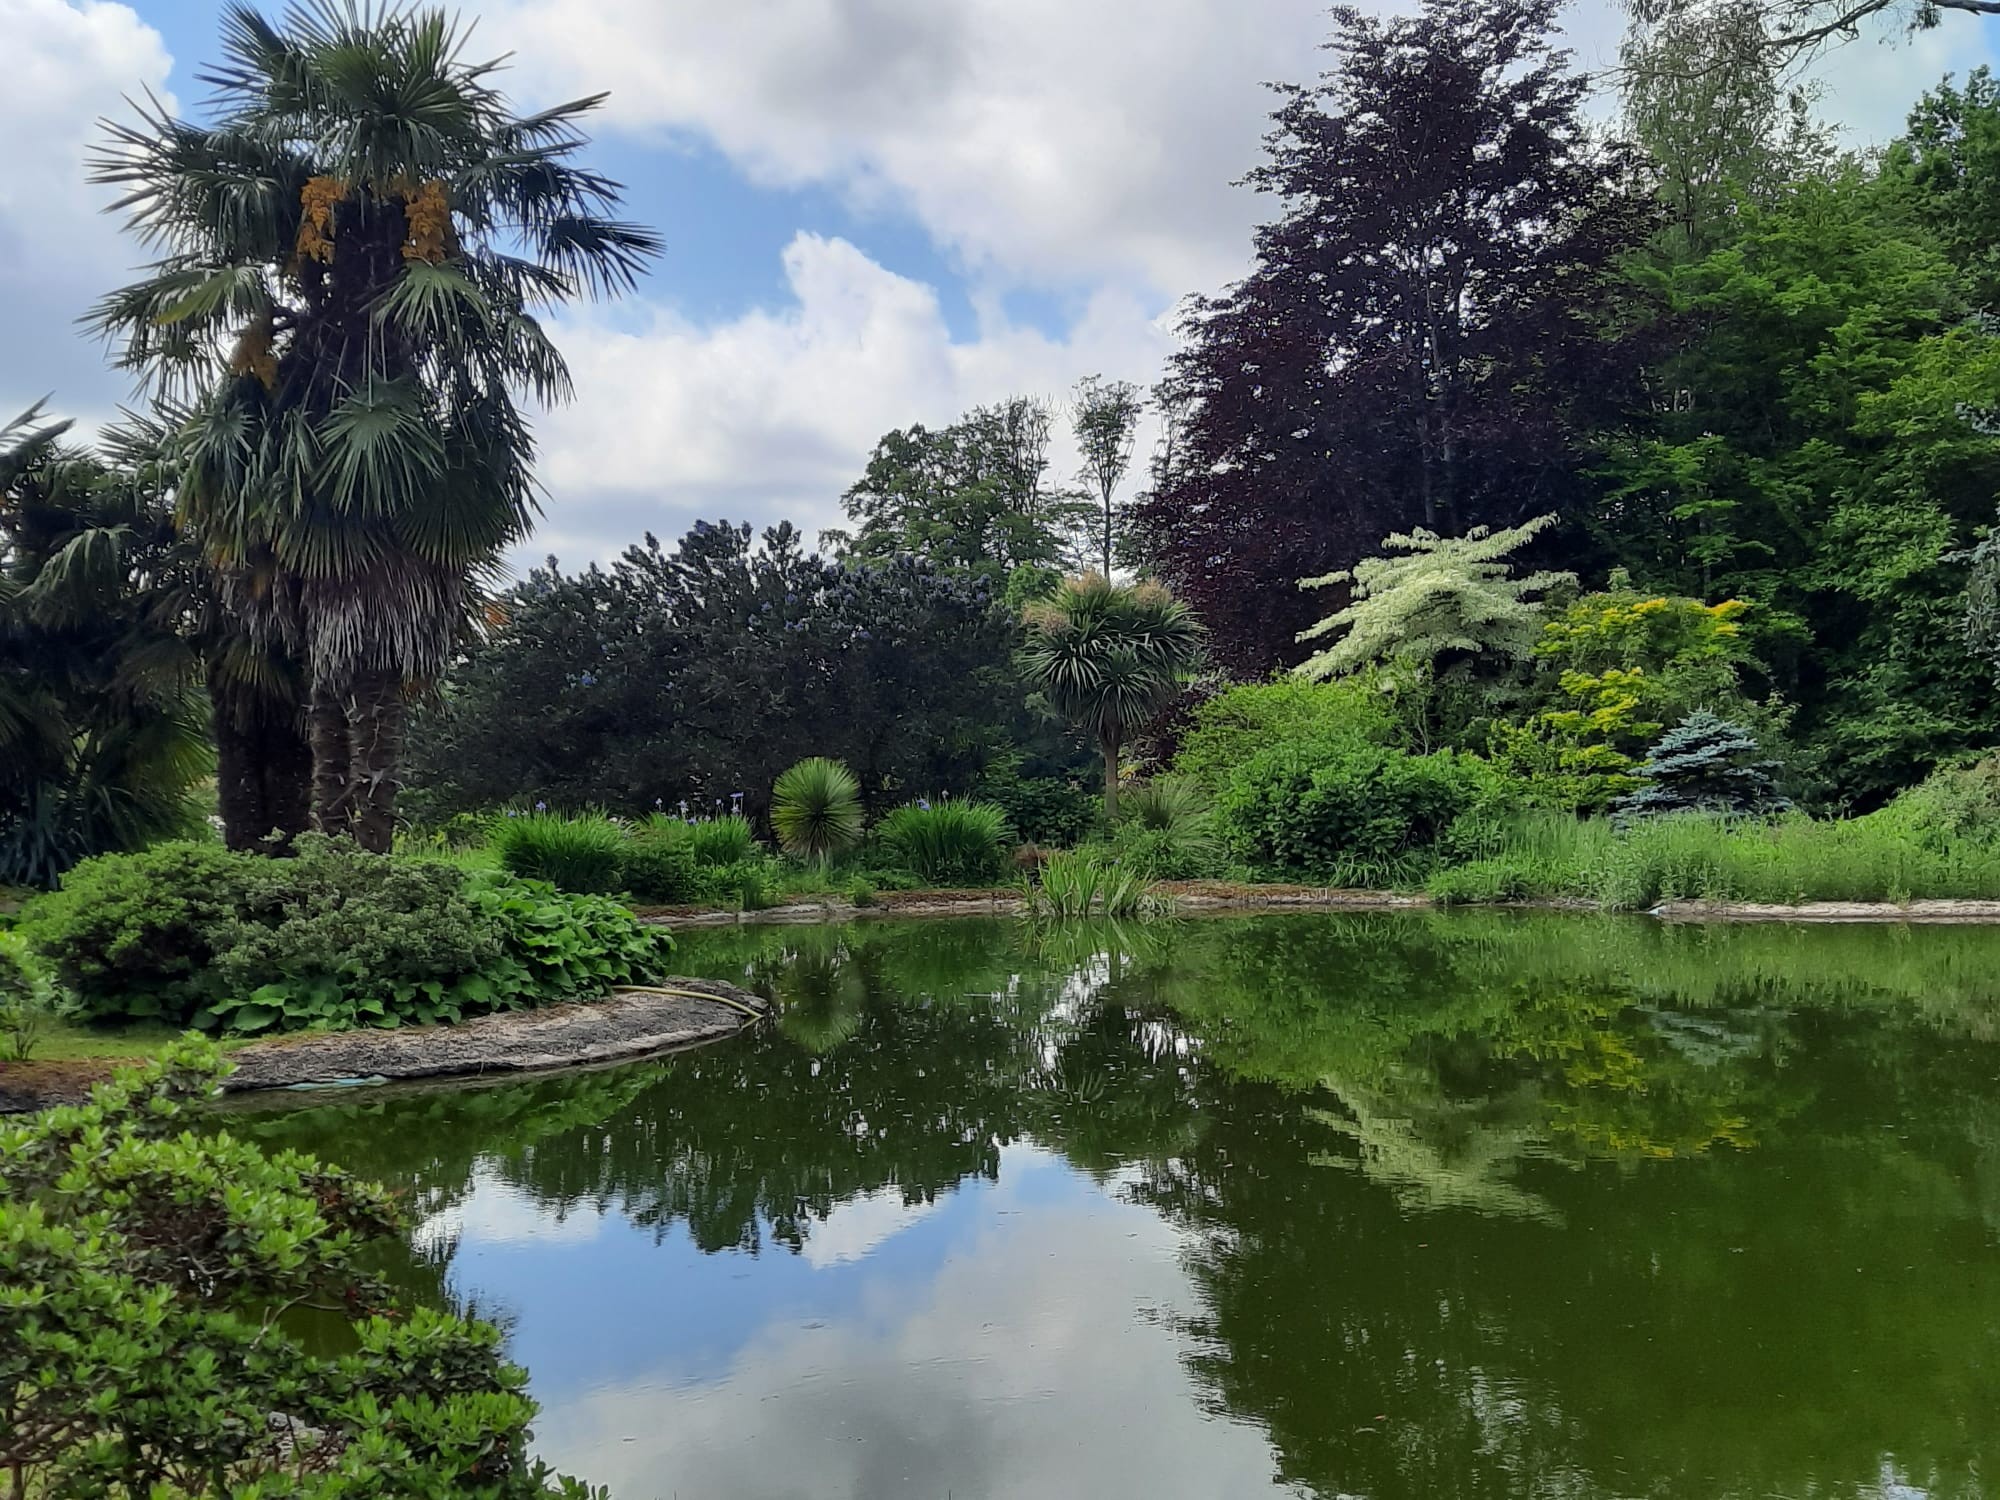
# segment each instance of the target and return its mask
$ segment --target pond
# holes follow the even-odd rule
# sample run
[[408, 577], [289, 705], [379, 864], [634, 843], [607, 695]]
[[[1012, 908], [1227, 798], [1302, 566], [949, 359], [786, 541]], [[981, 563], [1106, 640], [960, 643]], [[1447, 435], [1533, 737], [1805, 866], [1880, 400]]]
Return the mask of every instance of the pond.
[[977, 919], [684, 934], [677, 969], [743, 981], [783, 1002], [778, 1024], [717, 1048], [610, 1071], [243, 1113], [231, 1128], [305, 1148], [408, 1189], [422, 1224], [392, 1273], [420, 1292], [500, 1320], [543, 1408], [536, 1445], [551, 1461], [630, 1500], [675, 1496], [877, 1500], [997, 1497], [1963, 1497], [2000, 1494], [2000, 928], [1675, 927], [1595, 916], [1411, 913], [1204, 918], [1109, 929]]

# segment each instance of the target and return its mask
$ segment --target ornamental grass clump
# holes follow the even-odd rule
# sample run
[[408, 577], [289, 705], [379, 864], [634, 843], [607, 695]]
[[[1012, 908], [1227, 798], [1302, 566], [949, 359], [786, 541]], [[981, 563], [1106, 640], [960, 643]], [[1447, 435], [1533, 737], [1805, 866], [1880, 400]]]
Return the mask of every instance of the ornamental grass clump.
[[999, 881], [1006, 871], [1013, 842], [1013, 831], [1005, 812], [994, 804], [970, 800], [951, 800], [933, 804], [923, 801], [895, 809], [878, 825], [878, 838], [898, 863], [932, 886], [984, 886]]
[[549, 882], [560, 889], [587, 894], [603, 894], [619, 890], [627, 832], [601, 812], [571, 816], [539, 810], [526, 814], [510, 812], [494, 820], [491, 841], [503, 868], [512, 874]]
[[1029, 915], [1075, 921], [1095, 914], [1115, 918], [1139, 914], [1146, 904], [1146, 879], [1136, 870], [1124, 864], [1104, 862], [1084, 852], [1058, 852], [1050, 855], [1040, 869], [1038, 882], [1023, 882], [1023, 900]]
[[698, 863], [704, 866], [727, 866], [741, 864], [752, 860], [760, 853], [753, 826], [745, 815], [733, 812], [692, 823], [690, 833], [691, 845]]
[[787, 853], [822, 864], [859, 843], [865, 828], [859, 781], [845, 764], [823, 757], [811, 757], [794, 765], [778, 777], [773, 789], [771, 822], [780, 844]]

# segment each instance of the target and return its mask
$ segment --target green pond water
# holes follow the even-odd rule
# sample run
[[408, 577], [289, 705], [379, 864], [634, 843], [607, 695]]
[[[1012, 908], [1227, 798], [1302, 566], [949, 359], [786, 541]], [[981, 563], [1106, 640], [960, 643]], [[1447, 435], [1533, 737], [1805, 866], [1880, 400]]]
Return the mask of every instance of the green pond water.
[[613, 1071], [240, 1113], [230, 1128], [306, 1149], [407, 1188], [423, 1223], [393, 1273], [418, 1292], [500, 1320], [541, 1404], [539, 1451], [625, 1500], [1151, 1497], [2000, 1497], [2000, 928], [1665, 928], [1641, 919], [1476, 914], [1283, 915], [1051, 930], [987, 920], [692, 932], [681, 939], [682, 972], [736, 979], [781, 1001], [778, 1024], [712, 1049]]

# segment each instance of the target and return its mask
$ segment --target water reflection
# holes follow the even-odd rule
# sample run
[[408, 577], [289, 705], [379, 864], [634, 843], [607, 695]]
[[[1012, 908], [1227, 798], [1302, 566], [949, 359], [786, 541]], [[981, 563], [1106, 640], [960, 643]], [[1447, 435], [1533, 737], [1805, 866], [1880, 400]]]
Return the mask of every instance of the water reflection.
[[1040, 932], [1004, 922], [704, 933], [683, 944], [687, 971], [741, 977], [784, 1002], [772, 1033], [670, 1062], [575, 1078], [350, 1103], [240, 1123], [409, 1186], [426, 1220], [405, 1275], [503, 1314], [546, 1409], [539, 1440], [556, 1461], [632, 1497], [1299, 1493], [1318, 1496], [1980, 1496], [2000, 1469], [2000, 1051], [2000, 932], [1660, 928], [1644, 922], [1414, 915], [1208, 920], [1134, 928]]

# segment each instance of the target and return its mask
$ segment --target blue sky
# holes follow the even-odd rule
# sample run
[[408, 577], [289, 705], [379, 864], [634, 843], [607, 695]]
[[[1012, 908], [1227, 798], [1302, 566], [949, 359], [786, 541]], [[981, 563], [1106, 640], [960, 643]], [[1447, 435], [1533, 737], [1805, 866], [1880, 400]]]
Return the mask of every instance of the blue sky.
[[[1259, 205], [1231, 182], [1256, 160], [1270, 100], [1262, 82], [1310, 76], [1325, 29], [1320, 0], [756, 0], [496, 0], [478, 7], [477, 53], [514, 53], [511, 89], [528, 106], [610, 89], [592, 158], [628, 185], [631, 213], [663, 231], [669, 252], [633, 299], [564, 316], [557, 330], [577, 376], [578, 400], [541, 423], [548, 514], [521, 561], [554, 551], [571, 564], [610, 554], [648, 529], [673, 537], [697, 517], [836, 525], [839, 496], [882, 431], [1019, 393], [1058, 397], [1090, 372], [1150, 384], [1172, 346], [1171, 309], [1186, 293], [1216, 290], [1242, 270]], [[0, 93], [0, 131], [13, 147], [0, 186], [0, 408], [11, 414], [40, 395], [87, 422], [107, 418], [132, 392], [72, 322], [139, 259], [81, 173], [97, 119], [148, 87], [186, 107], [201, 96], [194, 72], [214, 53], [215, 0], [0, 0], [10, 86]], [[1992, 61], [2000, 25], [1949, 15], [1936, 31], [1889, 45], [1864, 40], [1837, 53], [1826, 68], [1825, 109], [1859, 141], [1883, 137], [1919, 91], [1945, 73]], [[1577, 0], [1568, 18], [1571, 43], [1586, 64], [1610, 56], [1620, 27], [1613, 0]]]

